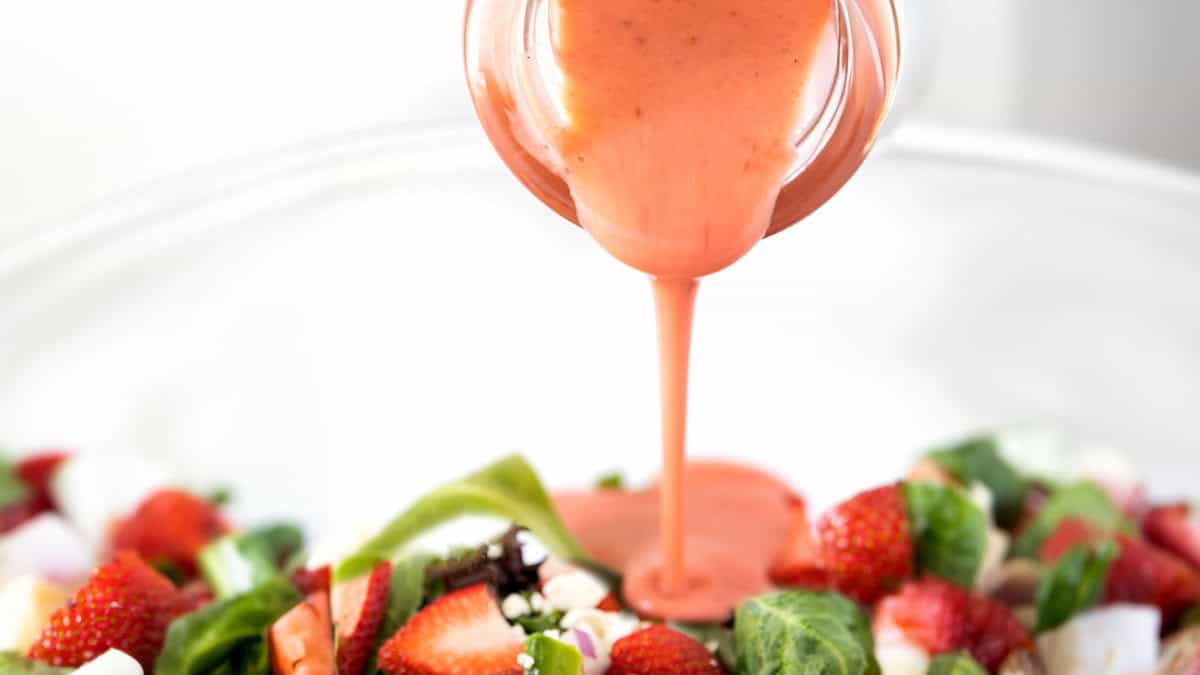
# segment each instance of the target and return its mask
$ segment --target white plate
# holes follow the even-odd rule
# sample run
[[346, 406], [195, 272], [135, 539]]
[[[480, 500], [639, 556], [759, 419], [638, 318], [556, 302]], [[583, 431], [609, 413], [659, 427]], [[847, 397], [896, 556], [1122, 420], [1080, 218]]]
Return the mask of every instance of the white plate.
[[[59, 442], [94, 452], [132, 450], [169, 458], [202, 480], [228, 480], [237, 486], [241, 514], [295, 513], [318, 527], [389, 515], [422, 490], [513, 449], [527, 453], [552, 484], [581, 483], [614, 466], [647, 477], [657, 463], [656, 395], [651, 308], [646, 284], [528, 196], [505, 171], [475, 129], [375, 130], [185, 174], [97, 206], [74, 221], [0, 257], [0, 436], [11, 448]], [[886, 147], [848, 188], [810, 221], [766, 242], [739, 266], [706, 282], [702, 292], [695, 356], [692, 446], [695, 455], [731, 455], [778, 469], [820, 501], [895, 476], [923, 445], [979, 426], [1038, 421], [1135, 452], [1162, 492], [1193, 491], [1200, 434], [1200, 182], [1165, 169], [1053, 144], [909, 130]]]

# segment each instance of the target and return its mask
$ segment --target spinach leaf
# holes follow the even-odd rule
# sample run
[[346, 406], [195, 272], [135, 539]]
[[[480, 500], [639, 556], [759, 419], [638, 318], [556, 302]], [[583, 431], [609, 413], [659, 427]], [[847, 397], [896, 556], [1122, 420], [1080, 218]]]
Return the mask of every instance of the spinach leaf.
[[29, 488], [16, 474], [12, 466], [4, 456], [0, 453], [0, 509], [23, 501], [29, 496]]
[[967, 485], [976, 482], [982, 483], [992, 493], [994, 500], [993, 512], [997, 523], [1003, 527], [1013, 526], [1020, 515], [1026, 488], [1026, 483], [1014, 468], [1002, 458], [996, 438], [990, 434], [971, 438], [950, 447], [929, 452], [928, 458]]
[[63, 675], [71, 672], [71, 669], [59, 668], [28, 659], [22, 655], [12, 651], [0, 652], [0, 675]]
[[249, 658], [249, 667], [262, 661], [255, 643], [260, 643], [265, 651], [266, 632], [272, 623], [302, 600], [298, 592], [289, 581], [277, 575], [261, 583], [247, 593], [211, 604], [207, 607], [179, 618], [170, 624], [163, 649], [156, 662], [154, 675], [202, 675], [227, 663]]
[[727, 672], [734, 672], [736, 668], [736, 645], [734, 631], [722, 624], [711, 623], [699, 624], [691, 624], [671, 623], [670, 627], [690, 636], [706, 646], [713, 643], [717, 644], [716, 655], [721, 664]]
[[968, 653], [961, 653], [943, 654], [934, 658], [926, 672], [926, 675], [989, 675]]
[[783, 591], [760, 596], [747, 601], [737, 608], [735, 616], [735, 631], [737, 656], [736, 673], [741, 675], [880, 675], [880, 668], [875, 658], [870, 622], [863, 610], [851, 600], [834, 593], [802, 591]]
[[1036, 631], [1040, 632], [1053, 629], [1065, 623], [1076, 614], [1092, 607], [1099, 601], [1105, 587], [1108, 571], [1118, 552], [1116, 545], [1110, 541], [1105, 541], [1093, 550], [1085, 546], [1075, 546], [1058, 560], [1054, 566], [1042, 577], [1036, 592], [1037, 620]]
[[570, 535], [536, 473], [524, 458], [514, 454], [458, 481], [442, 486], [418, 500], [339, 566], [335, 573], [335, 580], [343, 581], [365, 574], [378, 561], [394, 558], [399, 551], [416, 537], [440, 525], [463, 515], [490, 515], [505, 518], [530, 530], [548, 550], [561, 558], [590, 564], [586, 554]]
[[966, 588], [971, 588], [982, 564], [986, 549], [988, 521], [986, 515], [960, 490], [930, 483], [906, 482], [903, 488], [916, 554], [916, 565], [919, 572], [928, 572]]
[[399, 559], [393, 565], [386, 610], [376, 640], [375, 646], [371, 651], [364, 673], [376, 673], [376, 659], [379, 647], [399, 630], [419, 609], [423, 600], [425, 585], [425, 573], [427, 566], [438, 558], [433, 554], [415, 553]]
[[278, 574], [280, 561], [301, 548], [305, 542], [300, 528], [290, 524], [276, 524], [241, 533], [228, 535], [208, 544], [198, 555], [198, 566], [218, 599], [230, 598], [245, 592]]
[[1036, 558], [1043, 542], [1051, 535], [1062, 520], [1069, 517], [1081, 517], [1090, 521], [1102, 531], [1110, 532], [1125, 529], [1129, 526], [1124, 517], [1101, 487], [1091, 482], [1082, 481], [1061, 488], [1052, 495], [1030, 525], [1018, 536], [1013, 545], [1012, 556], [1019, 557]]

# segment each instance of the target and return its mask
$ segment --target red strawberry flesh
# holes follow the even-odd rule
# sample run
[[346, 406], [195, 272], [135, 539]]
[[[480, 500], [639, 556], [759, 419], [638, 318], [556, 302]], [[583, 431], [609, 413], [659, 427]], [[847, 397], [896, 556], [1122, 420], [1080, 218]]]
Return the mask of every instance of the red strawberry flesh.
[[611, 652], [612, 663], [607, 675], [669, 675], [683, 673], [690, 675], [720, 675], [723, 671], [706, 647], [691, 637], [662, 625], [654, 625], [617, 640], [613, 645]]
[[490, 590], [482, 583], [440, 598], [419, 612], [380, 648], [378, 662], [381, 670], [393, 675], [442, 675], [452, 673], [495, 673], [520, 672], [516, 659], [524, 650], [523, 643], [504, 618]]
[[1200, 520], [1186, 502], [1152, 508], [1146, 515], [1143, 524], [1145, 535], [1153, 543], [1175, 554], [1200, 570]]
[[334, 587], [332, 600], [337, 636], [337, 662], [339, 675], [361, 675], [374, 645], [387, 608], [392, 568], [388, 561], [377, 563], [369, 574]]

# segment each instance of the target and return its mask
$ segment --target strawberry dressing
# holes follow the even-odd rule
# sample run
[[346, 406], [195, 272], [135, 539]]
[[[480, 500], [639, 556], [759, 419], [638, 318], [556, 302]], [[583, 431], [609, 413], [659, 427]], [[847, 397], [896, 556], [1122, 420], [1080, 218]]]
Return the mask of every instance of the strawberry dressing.
[[730, 465], [711, 464], [685, 467], [688, 366], [697, 279], [723, 269], [745, 255], [767, 232], [779, 193], [799, 159], [795, 143], [802, 116], [806, 82], [830, 25], [831, 3], [827, 0], [668, 0], [557, 0], [553, 6], [555, 52], [563, 77], [563, 101], [568, 122], [554, 141], [581, 225], [613, 256], [651, 276], [658, 320], [662, 411], [663, 475], [660, 486], [648, 492], [560, 496], [558, 502], [568, 525], [592, 556], [625, 573], [625, 598], [644, 614], [681, 619], [721, 619], [743, 598], [767, 589], [767, 570], [787, 531], [786, 487], [766, 474]]
[[568, 528], [578, 536], [581, 545], [600, 563], [623, 572], [623, 594], [640, 614], [689, 621], [723, 620], [738, 602], [770, 588], [768, 571], [789, 534], [792, 494], [787, 485], [770, 474], [744, 466], [715, 462], [693, 462], [681, 467], [680, 517], [687, 522], [687, 536], [682, 548], [687, 561], [684, 590], [667, 592], [660, 539], [664, 522], [671, 517], [671, 509], [659, 509], [666, 488], [664, 482], [642, 491], [605, 491], [556, 494], [555, 503]]

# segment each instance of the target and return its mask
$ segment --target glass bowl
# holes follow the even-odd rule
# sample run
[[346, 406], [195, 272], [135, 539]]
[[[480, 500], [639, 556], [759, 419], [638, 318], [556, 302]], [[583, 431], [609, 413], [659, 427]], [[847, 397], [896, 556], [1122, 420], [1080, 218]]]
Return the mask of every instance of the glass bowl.
[[[197, 481], [233, 483], [238, 514], [297, 514], [318, 530], [385, 518], [427, 488], [514, 449], [528, 454], [551, 485], [578, 485], [613, 467], [646, 479], [659, 461], [652, 305], [643, 277], [618, 264], [520, 188], [473, 126], [375, 129], [181, 174], [102, 203], [0, 257], [0, 436], [9, 448], [59, 444], [97, 453], [132, 451], [163, 457]], [[923, 446], [983, 426], [1036, 423], [1132, 452], [1160, 493], [1193, 493], [1200, 420], [1194, 413], [1200, 382], [1200, 180], [1165, 168], [1053, 142], [906, 127], [886, 143], [846, 188], [807, 222], [765, 242], [740, 264], [708, 281], [700, 299], [695, 349], [691, 444], [694, 455], [735, 457], [777, 470], [820, 502], [897, 476]]]

